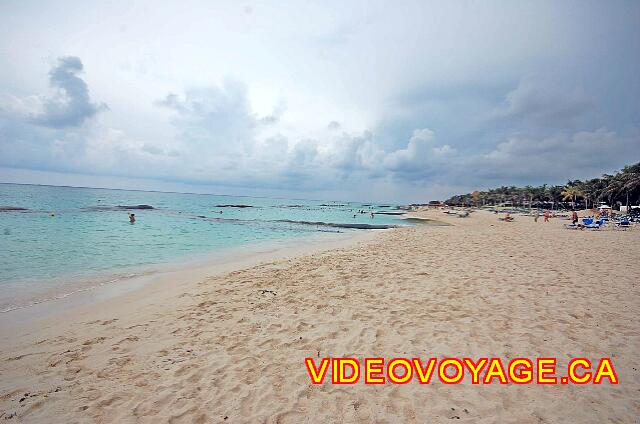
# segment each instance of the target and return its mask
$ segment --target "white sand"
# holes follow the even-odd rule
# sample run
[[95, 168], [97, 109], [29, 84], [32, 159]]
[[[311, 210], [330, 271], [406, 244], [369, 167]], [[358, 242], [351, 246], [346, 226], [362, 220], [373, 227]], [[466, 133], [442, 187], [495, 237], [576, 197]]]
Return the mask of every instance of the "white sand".
[[[562, 221], [534, 223], [532, 218], [516, 216], [516, 223], [499, 222], [494, 214], [478, 212], [463, 220], [434, 211], [420, 214], [454, 223], [445, 227], [420, 226], [380, 233], [371, 241], [295, 258], [274, 261], [201, 280], [173, 276], [177, 281], [158, 284], [40, 322], [31, 321], [12, 334], [4, 331], [0, 343], [0, 418], [12, 422], [321, 422], [368, 422], [634, 423], [640, 415], [640, 354], [639, 231], [574, 231], [562, 229]], [[311, 385], [302, 359], [320, 356], [434, 357], [557, 357], [561, 365], [576, 355], [592, 358], [611, 357], [620, 379], [620, 385], [488, 386], [429, 384], [365, 386]]]

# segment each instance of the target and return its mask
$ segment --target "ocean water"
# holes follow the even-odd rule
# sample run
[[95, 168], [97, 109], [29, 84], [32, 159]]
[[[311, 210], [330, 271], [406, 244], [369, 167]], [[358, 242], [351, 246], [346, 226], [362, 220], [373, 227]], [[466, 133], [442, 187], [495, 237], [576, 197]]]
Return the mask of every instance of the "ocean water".
[[[90, 283], [112, 281], [152, 270], [155, 266], [258, 243], [302, 237], [320, 233], [363, 231], [340, 227], [341, 224], [392, 225], [402, 224], [400, 216], [378, 214], [372, 219], [368, 211], [394, 212], [394, 206], [356, 203], [154, 192], [7, 184], [0, 184], [0, 311], [4, 312], [65, 294], [69, 291]], [[153, 209], [130, 210], [137, 216], [135, 224], [129, 223], [127, 210], [119, 206], [150, 205]], [[18, 207], [26, 210], [8, 211], [6, 207]], [[251, 207], [224, 207], [224, 205], [242, 205]], [[367, 214], [359, 214], [357, 210], [366, 210]]]

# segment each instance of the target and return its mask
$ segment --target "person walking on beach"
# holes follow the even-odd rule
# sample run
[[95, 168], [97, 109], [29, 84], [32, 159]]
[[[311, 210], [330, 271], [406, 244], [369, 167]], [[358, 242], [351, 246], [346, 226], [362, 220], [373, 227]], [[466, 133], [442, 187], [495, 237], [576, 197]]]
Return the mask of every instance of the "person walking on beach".
[[544, 213], [544, 222], [549, 222], [550, 212], [547, 210], [545, 210]]
[[534, 222], [536, 222], [537, 224], [539, 217], [539, 211], [536, 211], [534, 217]]
[[574, 210], [572, 210], [571, 218], [572, 220], [572, 224], [574, 224], [575, 225], [578, 221], [578, 217], [577, 213], [574, 208]]

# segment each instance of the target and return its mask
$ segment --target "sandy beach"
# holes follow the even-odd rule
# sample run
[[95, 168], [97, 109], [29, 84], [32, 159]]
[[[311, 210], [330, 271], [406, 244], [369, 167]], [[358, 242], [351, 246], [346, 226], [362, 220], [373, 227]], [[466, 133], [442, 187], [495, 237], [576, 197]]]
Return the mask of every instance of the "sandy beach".
[[[520, 215], [510, 224], [487, 212], [476, 212], [464, 220], [436, 211], [422, 211], [415, 215], [452, 224], [447, 226], [420, 225], [379, 232], [338, 247], [270, 260], [209, 276], [188, 273], [88, 306], [2, 329], [0, 345], [0, 419], [9, 422], [31, 422], [336, 423], [454, 422], [493, 423], [635, 423], [640, 415], [640, 290], [638, 286], [640, 231], [569, 231], [555, 218], [548, 224]], [[621, 382], [617, 385], [486, 385], [459, 384], [355, 385], [312, 385], [304, 365], [304, 357], [374, 357], [556, 357], [562, 366], [573, 357], [611, 358]]]

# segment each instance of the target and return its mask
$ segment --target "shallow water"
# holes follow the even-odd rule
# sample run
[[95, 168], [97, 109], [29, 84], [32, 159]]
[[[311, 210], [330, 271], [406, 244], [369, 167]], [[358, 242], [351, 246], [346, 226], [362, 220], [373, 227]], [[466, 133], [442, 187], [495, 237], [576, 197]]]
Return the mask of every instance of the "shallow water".
[[[20, 207], [27, 211], [0, 211], [0, 311], [6, 311], [53, 294], [57, 296], [84, 286], [89, 282], [104, 282], [151, 270], [155, 265], [197, 257], [212, 252], [218, 252], [247, 245], [306, 236], [324, 232], [355, 231], [330, 224], [365, 224], [383, 225], [400, 223], [400, 216], [359, 214], [360, 209], [371, 211], [391, 209], [354, 203], [153, 192], [6, 184], [0, 184], [0, 207]], [[120, 206], [149, 205], [154, 209], [131, 210], [137, 217], [135, 224], [128, 222], [128, 211]], [[240, 205], [252, 207], [222, 207], [222, 205]]]

